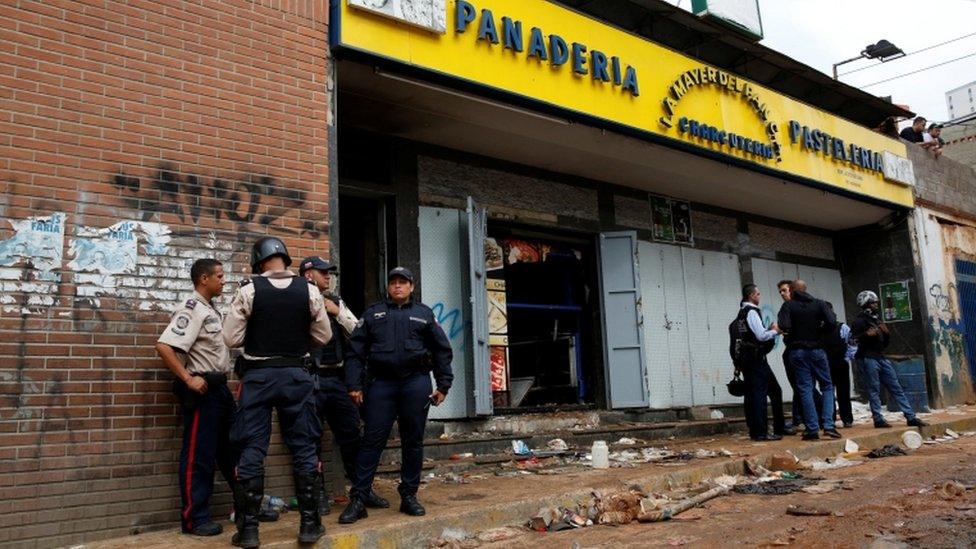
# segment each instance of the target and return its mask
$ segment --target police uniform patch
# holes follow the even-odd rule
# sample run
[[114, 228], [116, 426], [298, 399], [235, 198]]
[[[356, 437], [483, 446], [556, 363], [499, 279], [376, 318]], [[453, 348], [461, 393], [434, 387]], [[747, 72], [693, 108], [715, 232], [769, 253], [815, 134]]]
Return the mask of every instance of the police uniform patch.
[[171, 330], [172, 332], [180, 336], [182, 336], [186, 335], [186, 332], [178, 329], [175, 326], [171, 328]]
[[377, 312], [373, 314], [374, 319], [378, 319], [383, 318], [386, 316], [386, 312]]
[[197, 303], [198, 302], [194, 299], [188, 299], [185, 304], [185, 307], [192, 310], [196, 307]]
[[176, 327], [182, 329], [186, 328], [190, 322], [190, 318], [184, 315], [180, 315], [176, 320]]
[[425, 324], [427, 324], [427, 321], [424, 319], [411, 316], [411, 317], [408, 318], [412, 321], [413, 321]]

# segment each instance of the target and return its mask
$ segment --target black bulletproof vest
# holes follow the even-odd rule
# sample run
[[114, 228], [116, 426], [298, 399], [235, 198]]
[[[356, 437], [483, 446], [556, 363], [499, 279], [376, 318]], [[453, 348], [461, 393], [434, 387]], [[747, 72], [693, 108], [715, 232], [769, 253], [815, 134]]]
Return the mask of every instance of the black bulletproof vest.
[[294, 277], [288, 287], [281, 289], [275, 288], [267, 277], [257, 276], [252, 279], [255, 290], [251, 314], [248, 321], [244, 343], [244, 353], [257, 357], [300, 357], [309, 353], [311, 316], [309, 304], [309, 284], [304, 278]]
[[747, 317], [750, 311], [756, 311], [761, 316], [761, 310], [757, 307], [750, 305], [740, 308], [737, 320], [743, 328], [740, 328], [740, 336], [745, 344], [754, 347], [759, 347], [761, 343], [753, 332], [748, 326]]
[[[329, 315], [332, 332], [332, 337], [330, 341], [320, 349], [320, 359], [322, 366], [333, 365], [342, 362], [343, 354], [343, 330], [335, 317]], [[324, 297], [334, 302], [338, 306], [339, 300], [333, 297]]]

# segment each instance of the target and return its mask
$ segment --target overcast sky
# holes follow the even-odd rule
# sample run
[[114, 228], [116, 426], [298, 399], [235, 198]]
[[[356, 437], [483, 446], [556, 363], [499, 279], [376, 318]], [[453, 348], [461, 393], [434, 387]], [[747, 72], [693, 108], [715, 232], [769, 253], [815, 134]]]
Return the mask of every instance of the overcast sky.
[[[759, 0], [765, 38], [761, 43], [830, 75], [833, 63], [856, 56], [865, 46], [884, 38], [909, 53], [955, 38], [976, 32], [976, 0]], [[976, 56], [874, 86], [869, 84], [976, 52], [976, 35], [841, 77], [842, 81], [879, 96], [891, 95], [896, 103], [908, 105], [911, 110], [933, 121], [944, 121], [949, 117], [944, 92], [976, 80]], [[838, 67], [841, 73], [875, 64], [874, 60], [861, 60]], [[680, 0], [680, 7], [690, 9], [692, 0]]]

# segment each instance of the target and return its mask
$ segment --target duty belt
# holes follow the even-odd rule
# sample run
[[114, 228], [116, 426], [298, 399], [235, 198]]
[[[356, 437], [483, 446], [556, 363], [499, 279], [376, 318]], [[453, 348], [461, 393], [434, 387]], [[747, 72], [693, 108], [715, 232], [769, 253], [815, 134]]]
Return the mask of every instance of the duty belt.
[[297, 367], [306, 369], [311, 365], [311, 361], [310, 357], [277, 357], [259, 360], [249, 360], [241, 356], [236, 359], [235, 368], [241, 374], [247, 371], [255, 369], [278, 368]]
[[208, 386], [219, 386], [227, 384], [227, 375], [223, 373], [215, 372], [210, 372], [206, 373], [191, 373], [191, 375], [204, 378]]

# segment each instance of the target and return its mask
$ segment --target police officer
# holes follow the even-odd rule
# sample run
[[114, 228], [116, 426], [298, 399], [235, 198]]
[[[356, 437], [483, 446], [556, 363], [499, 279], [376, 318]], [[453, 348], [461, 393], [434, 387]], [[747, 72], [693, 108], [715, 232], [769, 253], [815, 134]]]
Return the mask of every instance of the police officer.
[[[349, 504], [339, 518], [339, 523], [352, 523], [367, 516], [364, 499], [371, 490], [375, 473], [394, 421], [398, 423], [402, 449], [401, 480], [398, 489], [401, 499], [400, 511], [411, 516], [424, 516], [425, 510], [416, 499], [423, 461], [423, 438], [429, 405], [441, 405], [449, 390], [453, 379], [451, 368], [452, 352], [449, 341], [430, 308], [411, 299], [415, 280], [408, 269], [397, 267], [388, 273], [388, 299], [373, 305], [365, 311], [350, 339], [345, 357], [346, 379], [351, 399], [362, 406], [365, 429]], [[437, 388], [432, 388], [430, 374], [432, 368]]]
[[156, 343], [155, 347], [164, 364], [177, 377], [172, 388], [180, 401], [184, 420], [183, 443], [180, 455], [179, 480], [182, 505], [181, 516], [182, 532], [198, 536], [213, 536], [222, 533], [222, 527], [211, 519], [209, 502], [213, 489], [215, 466], [219, 469], [231, 488], [235, 489], [234, 470], [236, 456], [228, 437], [235, 413], [235, 402], [227, 386], [227, 376], [231, 370], [228, 351], [221, 336], [221, 315], [213, 306], [212, 299], [222, 294], [224, 275], [221, 263], [213, 259], [199, 259], [192, 265], [190, 274], [195, 290], [192, 298], [178, 304], [169, 324]]
[[244, 347], [237, 363], [242, 378], [239, 399], [239, 413], [231, 431], [231, 439], [242, 449], [237, 468], [237, 477], [242, 486], [237, 507], [242, 510], [237, 521], [237, 533], [231, 542], [241, 547], [254, 548], [259, 547], [258, 516], [264, 491], [264, 459], [267, 453], [271, 431], [271, 411], [276, 407], [284, 441], [292, 453], [296, 492], [300, 513], [299, 543], [313, 543], [325, 533], [318, 512], [320, 466], [316, 451], [322, 434], [315, 412], [313, 380], [307, 369], [311, 361], [309, 353], [312, 344], [325, 345], [333, 335], [320, 291], [288, 270], [291, 260], [283, 242], [273, 236], [257, 240], [252, 249], [252, 272], [257, 275], [242, 283], [233, 300], [223, 327], [223, 339], [230, 348]]
[[[336, 293], [338, 270], [334, 265], [318, 256], [312, 256], [301, 260], [299, 272], [323, 294], [325, 307], [328, 313], [333, 336], [328, 344], [313, 349], [312, 354], [314, 365], [312, 371], [316, 385], [316, 406], [319, 420], [328, 423], [339, 452], [346, 477], [352, 482], [355, 477], [356, 456], [359, 450], [361, 438], [359, 408], [350, 398], [345, 382], [343, 363], [343, 351], [346, 347], [345, 341], [355, 328], [358, 320]], [[371, 490], [363, 499], [367, 507], [389, 508], [389, 502]], [[322, 490], [319, 503], [320, 514], [329, 514], [329, 505], [323, 476]]]

